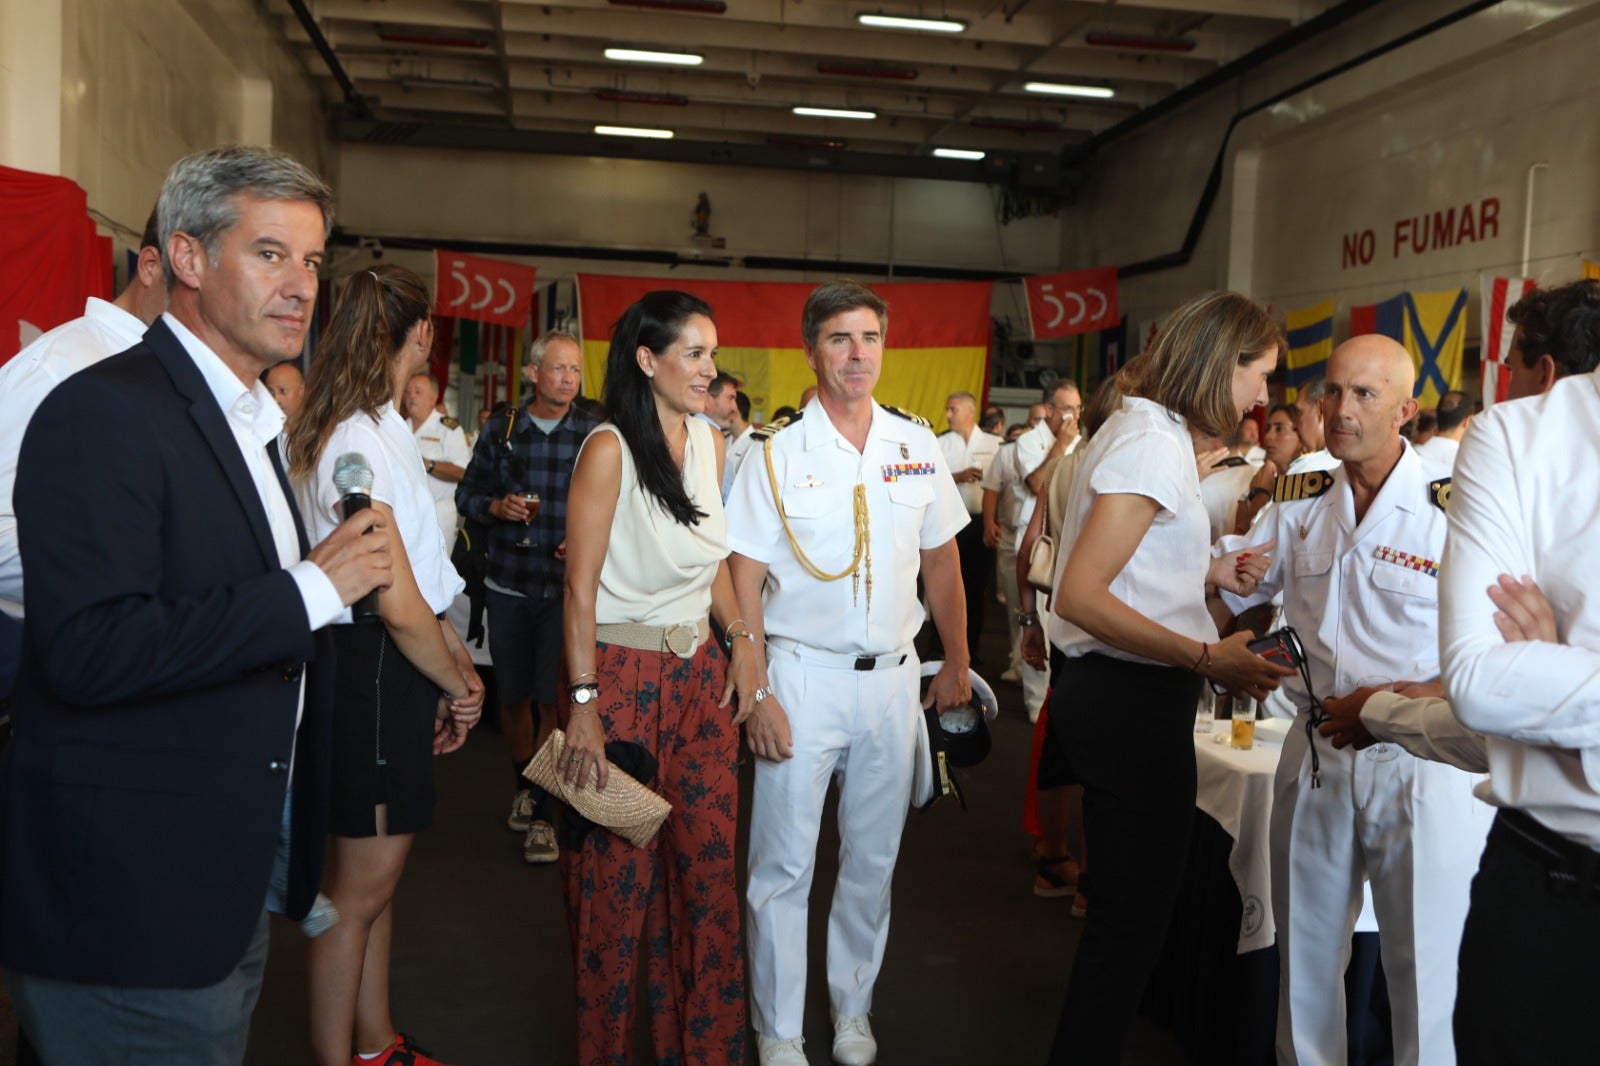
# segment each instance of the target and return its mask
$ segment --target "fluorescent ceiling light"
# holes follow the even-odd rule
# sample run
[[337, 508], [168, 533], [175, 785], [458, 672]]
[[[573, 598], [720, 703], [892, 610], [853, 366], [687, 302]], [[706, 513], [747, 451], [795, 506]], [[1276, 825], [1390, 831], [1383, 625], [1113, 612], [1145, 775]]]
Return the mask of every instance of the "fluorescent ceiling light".
[[981, 160], [985, 157], [986, 153], [982, 151], [940, 147], [933, 150], [933, 155], [940, 158], [964, 160]]
[[1100, 99], [1107, 99], [1114, 96], [1114, 89], [1098, 86], [1041, 82], [1027, 82], [1024, 87], [1026, 91], [1036, 93]]
[[857, 15], [858, 24], [879, 28], [912, 30], [928, 32], [957, 33], [964, 32], [967, 27], [966, 21], [955, 19], [936, 19], [862, 12]]
[[654, 139], [673, 139], [674, 131], [666, 129], [600, 125], [596, 125], [593, 132], [600, 135], [647, 138]]
[[831, 118], [870, 120], [877, 118], [876, 113], [871, 111], [802, 106], [796, 106], [792, 108], [792, 113], [803, 116]]
[[619, 47], [608, 47], [604, 51], [605, 58], [617, 61], [637, 62], [684, 66], [698, 66], [704, 62], [704, 57], [698, 54], [669, 52]]

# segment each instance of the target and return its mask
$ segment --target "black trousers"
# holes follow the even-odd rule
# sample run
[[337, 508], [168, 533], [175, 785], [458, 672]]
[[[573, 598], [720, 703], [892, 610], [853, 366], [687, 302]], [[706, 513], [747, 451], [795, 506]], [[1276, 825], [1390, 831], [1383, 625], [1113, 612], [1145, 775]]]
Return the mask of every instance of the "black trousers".
[[985, 608], [989, 600], [988, 592], [995, 572], [995, 551], [983, 543], [983, 523], [982, 514], [971, 516], [972, 520], [955, 535], [966, 602], [966, 630], [969, 656], [975, 661], [978, 657], [979, 639], [982, 632]]
[[1600, 854], [1569, 841], [1517, 811], [1502, 810], [1493, 825], [1471, 892], [1471, 901], [1459, 955], [1458, 995], [1453, 1023], [1457, 1060], [1461, 1066], [1507, 1066], [1593, 1062], [1600, 1058], [1600, 1016], [1595, 993], [1600, 984]]
[[1049, 1059], [1052, 1064], [1079, 1066], [1118, 1063], [1167, 932], [1185, 865], [1197, 787], [1192, 733], [1202, 678], [1188, 671], [1092, 654], [1068, 660], [1052, 698], [1051, 721], [1074, 780], [1084, 785], [1083, 816], [1085, 837], [1095, 841], [1094, 857], [1082, 883], [1089, 909]]

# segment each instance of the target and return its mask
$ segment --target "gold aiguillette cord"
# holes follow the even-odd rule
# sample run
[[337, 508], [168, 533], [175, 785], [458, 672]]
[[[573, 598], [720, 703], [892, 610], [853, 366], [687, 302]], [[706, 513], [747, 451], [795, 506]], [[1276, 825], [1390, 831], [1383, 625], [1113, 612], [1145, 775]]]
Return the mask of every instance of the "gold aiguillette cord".
[[857, 482], [853, 496], [853, 512], [855, 539], [852, 561], [847, 568], [837, 573], [828, 573], [817, 566], [804, 552], [792, 531], [782, 504], [779, 487], [771, 452], [770, 437], [764, 444], [765, 461], [774, 502], [787, 539], [796, 558], [805, 572], [820, 581], [836, 581], [848, 576], [852, 577], [852, 602], [858, 602], [863, 561], [866, 586], [866, 610], [870, 612], [872, 589], [870, 542], [870, 531], [865, 484]]

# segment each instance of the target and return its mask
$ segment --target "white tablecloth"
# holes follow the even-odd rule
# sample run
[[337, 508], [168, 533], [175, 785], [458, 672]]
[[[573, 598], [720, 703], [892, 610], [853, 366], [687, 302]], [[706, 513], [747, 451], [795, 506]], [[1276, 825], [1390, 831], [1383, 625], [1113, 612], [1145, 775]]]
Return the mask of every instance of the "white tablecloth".
[[1282, 746], [1282, 731], [1273, 730], [1268, 723], [1257, 723], [1256, 744], [1251, 750], [1236, 750], [1225, 740], [1231, 725], [1226, 721], [1218, 721], [1215, 734], [1197, 732], [1194, 737], [1197, 767], [1197, 807], [1216, 821], [1234, 841], [1228, 866], [1240, 893], [1243, 909], [1237, 952], [1241, 954], [1270, 946], [1275, 942], [1275, 928], [1271, 911], [1269, 837], [1273, 779]]
[[[1251, 750], [1236, 750], [1225, 740], [1231, 728], [1229, 721], [1216, 721], [1214, 733], [1196, 733], [1194, 738], [1197, 766], [1197, 808], [1215, 820], [1234, 841], [1228, 864], [1244, 905], [1237, 951], [1239, 955], [1275, 944], [1275, 927], [1271, 906], [1270, 828], [1273, 781], [1285, 733], [1298, 725], [1298, 720], [1272, 719], [1257, 723], [1255, 745]], [[1374, 933], [1377, 929], [1369, 885], [1364, 885], [1363, 904], [1354, 931]]]

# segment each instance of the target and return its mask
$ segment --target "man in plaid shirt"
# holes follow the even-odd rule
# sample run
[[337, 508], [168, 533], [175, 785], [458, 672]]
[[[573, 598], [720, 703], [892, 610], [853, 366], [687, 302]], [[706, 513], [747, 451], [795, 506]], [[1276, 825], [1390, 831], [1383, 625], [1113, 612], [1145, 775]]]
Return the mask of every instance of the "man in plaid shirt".
[[[572, 334], [551, 330], [534, 343], [525, 372], [533, 394], [523, 408], [496, 412], [483, 427], [454, 499], [461, 514], [486, 526], [488, 638], [495, 671], [503, 730], [510, 749], [517, 790], [507, 826], [524, 834], [523, 857], [529, 863], [553, 863], [558, 857], [551, 798], [530, 786], [520, 772], [555, 725], [561, 653], [567, 496], [577, 452], [598, 420], [574, 404], [581, 381], [580, 344]], [[536, 730], [531, 709], [536, 702], [540, 711]]]

